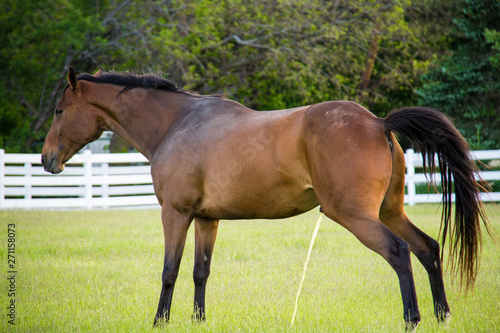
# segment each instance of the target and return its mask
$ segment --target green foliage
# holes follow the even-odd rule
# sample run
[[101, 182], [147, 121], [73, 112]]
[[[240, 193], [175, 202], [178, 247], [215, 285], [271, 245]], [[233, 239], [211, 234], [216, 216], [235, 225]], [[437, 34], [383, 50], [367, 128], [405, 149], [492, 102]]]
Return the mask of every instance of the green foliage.
[[95, 23], [92, 19], [93, 14], [86, 13], [81, 9], [83, 2], [68, 2], [64, 4], [57, 1], [31, 1], [23, 2], [7, 1], [12, 10], [4, 12], [4, 18], [2, 22], [2, 35], [0, 53], [2, 83], [1, 98], [7, 103], [1, 105], [0, 120], [2, 124], [0, 135], [0, 140], [9, 149], [20, 150], [24, 144], [39, 140], [40, 134], [36, 133], [37, 117], [46, 107], [47, 103], [54, 106], [56, 92], [52, 91], [54, 83], [62, 79], [62, 69], [68, 64], [65, 60], [71, 53], [71, 49], [81, 49], [86, 46], [86, 36], [80, 32], [87, 30], [90, 34], [95, 28]]
[[115, 10], [119, 8], [112, 5], [107, 1], [41, 1], [33, 0], [21, 2], [7, 0], [3, 6], [9, 8], [2, 11], [0, 46], [0, 74], [2, 78], [0, 90], [0, 145], [8, 151], [40, 151], [44, 136], [48, 130], [48, 121], [62, 90], [66, 84], [65, 77], [69, 64], [82, 71], [87, 71], [99, 66], [101, 56], [120, 47], [118, 38], [132, 28], [114, 26]]
[[[151, 1], [89, 1], [29, 0], [22, 2], [6, 0], [0, 15], [0, 97], [3, 102], [0, 108], [0, 145], [8, 151], [40, 151], [54, 107], [64, 86], [67, 66], [72, 65], [79, 72], [93, 72], [98, 69], [161, 73], [186, 88], [205, 94], [223, 94], [257, 110], [271, 110], [310, 104], [328, 100], [348, 99], [360, 102], [381, 117], [394, 108], [419, 103], [415, 89], [420, 88], [420, 102], [432, 106], [448, 105], [446, 99], [454, 99], [458, 105], [469, 105], [470, 96], [480, 100], [479, 107], [468, 107], [461, 126], [469, 137], [483, 144], [495, 127], [491, 121], [483, 121], [480, 115], [491, 111], [494, 104], [491, 92], [497, 85], [499, 39], [497, 27], [481, 19], [468, 21], [468, 17], [482, 15], [480, 11], [465, 12], [464, 19], [455, 21], [455, 34], [450, 36], [451, 21], [463, 6], [462, 1], [426, 0], [415, 2], [404, 0], [324, 1], [320, 0], [278, 1], [224, 0], [216, 4], [208, 0]], [[458, 73], [460, 86], [436, 69], [422, 79], [431, 66], [431, 61], [447, 68], [445, 73]], [[470, 53], [477, 45], [467, 46], [470, 40], [478, 41], [483, 57], [476, 64], [476, 53]], [[455, 62], [457, 54], [467, 54], [468, 58]], [[490, 68], [497, 68], [491, 75], [486, 74]], [[467, 52], [450, 51], [465, 48]]]
[[436, 62], [436, 67], [423, 76], [424, 85], [418, 90], [421, 104], [439, 108], [454, 118], [461, 130], [469, 140], [473, 148], [479, 149], [492, 148], [500, 148], [500, 68], [499, 63], [500, 51], [498, 37], [500, 30], [500, 2], [496, 0], [467, 0], [460, 18], [455, 19], [451, 45], [452, 54]]
[[[341, 1], [332, 2], [316, 1], [261, 1], [256, 5], [253, 1], [237, 0], [227, 0], [214, 8], [209, 1], [178, 1], [170, 10], [168, 20], [172, 29], [159, 29], [151, 47], [161, 60], [155, 67], [163, 70], [166, 75], [180, 82], [187, 87], [208, 94], [219, 93], [226, 94], [248, 106], [261, 110], [277, 109], [309, 104], [331, 99], [348, 99], [361, 101], [370, 107], [374, 106], [374, 113], [383, 114], [395, 107], [405, 105], [413, 89], [411, 81], [415, 81], [420, 69], [409, 62], [427, 61], [415, 53], [420, 42], [410, 29], [405, 16], [409, 1], [396, 1], [388, 3], [373, 1], [353, 2]], [[369, 50], [370, 41], [373, 35], [378, 36], [382, 45], [381, 52], [376, 55], [378, 60], [367, 88], [361, 90], [360, 82]], [[202, 11], [204, 16], [197, 16]]]
[[492, 47], [495, 52], [489, 58], [489, 60], [492, 66], [497, 69], [500, 69], [500, 31], [496, 30], [491, 30], [487, 28], [485, 30], [485, 37], [487, 42], [492, 44]]

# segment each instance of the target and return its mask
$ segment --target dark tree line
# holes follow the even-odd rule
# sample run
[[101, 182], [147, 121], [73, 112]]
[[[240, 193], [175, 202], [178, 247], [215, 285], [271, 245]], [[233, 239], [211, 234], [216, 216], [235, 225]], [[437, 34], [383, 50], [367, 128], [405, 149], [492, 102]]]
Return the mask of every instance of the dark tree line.
[[223, 94], [255, 109], [270, 110], [314, 103], [326, 100], [347, 99], [358, 101], [380, 116], [397, 107], [420, 104], [440, 109], [453, 117], [474, 148], [499, 148], [500, 20], [499, 0], [463, 0], [452, 2], [441, 0], [411, 1], [407, 0], [351, 1], [344, 0], [272, 1], [227, 0], [223, 1], [136, 1], [85, 1], [29, 0], [22, 2], [7, 0], [1, 5], [0, 34], [0, 146], [10, 152], [39, 152], [56, 103], [65, 84], [65, 72], [70, 64], [80, 72], [93, 72], [102, 67], [108, 70], [130, 70], [137, 73], [154, 72], [176, 81], [184, 87], [205, 94]]

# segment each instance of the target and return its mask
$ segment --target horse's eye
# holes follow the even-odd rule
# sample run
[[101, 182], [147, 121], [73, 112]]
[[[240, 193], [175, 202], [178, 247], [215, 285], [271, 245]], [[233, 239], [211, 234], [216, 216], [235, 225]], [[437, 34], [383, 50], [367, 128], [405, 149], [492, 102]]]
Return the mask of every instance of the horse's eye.
[[61, 115], [63, 112], [63, 110], [59, 109], [55, 109], [55, 115]]

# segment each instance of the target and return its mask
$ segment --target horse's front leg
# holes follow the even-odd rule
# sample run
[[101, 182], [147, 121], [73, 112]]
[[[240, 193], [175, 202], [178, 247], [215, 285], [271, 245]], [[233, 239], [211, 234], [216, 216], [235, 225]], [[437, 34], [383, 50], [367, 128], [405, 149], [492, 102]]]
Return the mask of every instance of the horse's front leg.
[[200, 321], [205, 320], [205, 295], [206, 285], [210, 272], [210, 266], [212, 254], [216, 238], [217, 230], [219, 221], [199, 218], [195, 218], [195, 258], [194, 263], [193, 278], [195, 286], [194, 309], [193, 319]]
[[192, 220], [191, 216], [179, 213], [167, 203], [162, 206], [162, 221], [164, 234], [165, 248], [165, 253], [162, 277], [162, 286], [158, 308], [154, 321], [155, 326], [163, 319], [168, 322], [169, 318], [174, 287], [178, 273], [182, 255], [186, 239], [187, 232]]

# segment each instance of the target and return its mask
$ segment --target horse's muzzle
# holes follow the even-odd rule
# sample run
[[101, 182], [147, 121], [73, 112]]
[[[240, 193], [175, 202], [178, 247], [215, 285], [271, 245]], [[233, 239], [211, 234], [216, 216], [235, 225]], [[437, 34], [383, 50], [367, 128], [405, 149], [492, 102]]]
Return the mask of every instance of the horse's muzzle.
[[45, 156], [47, 155], [42, 155], [41, 158], [41, 162], [43, 166], [45, 171], [53, 174], [57, 174], [63, 171], [65, 166], [58, 162], [57, 158], [55, 156], [49, 157]]

